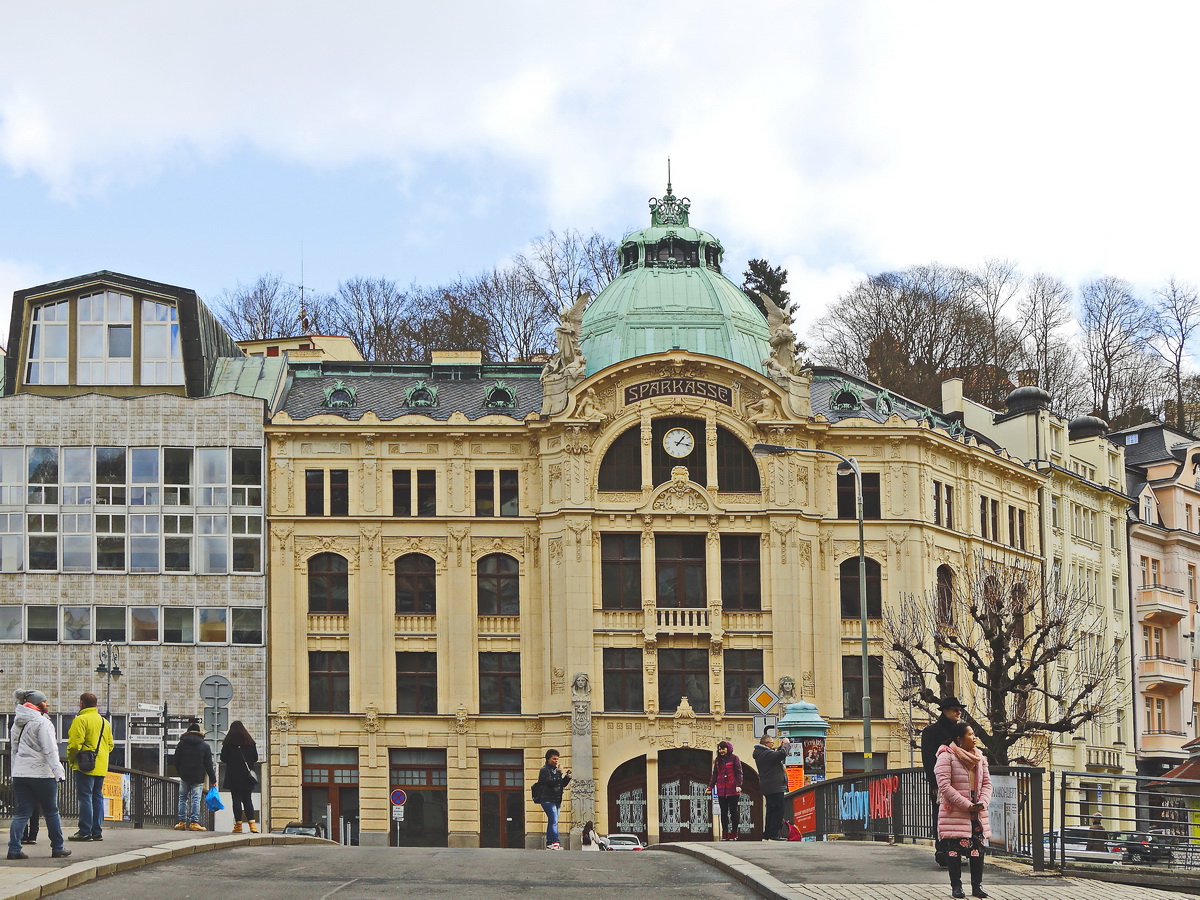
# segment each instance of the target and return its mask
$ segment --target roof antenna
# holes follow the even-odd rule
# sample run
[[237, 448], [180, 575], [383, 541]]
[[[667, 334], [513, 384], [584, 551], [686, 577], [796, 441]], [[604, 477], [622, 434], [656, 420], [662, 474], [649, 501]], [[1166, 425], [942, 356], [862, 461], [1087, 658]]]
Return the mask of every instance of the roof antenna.
[[670, 158], [668, 155], [668, 176], [667, 193], [669, 196], [672, 192], [671, 177], [671, 165]]
[[300, 301], [298, 318], [301, 331], [303, 336], [308, 336], [311, 330], [311, 325], [306, 308], [305, 296], [304, 261], [304, 253], [303, 242], [301, 242], [300, 251], [300, 284], [298, 285], [300, 292]]

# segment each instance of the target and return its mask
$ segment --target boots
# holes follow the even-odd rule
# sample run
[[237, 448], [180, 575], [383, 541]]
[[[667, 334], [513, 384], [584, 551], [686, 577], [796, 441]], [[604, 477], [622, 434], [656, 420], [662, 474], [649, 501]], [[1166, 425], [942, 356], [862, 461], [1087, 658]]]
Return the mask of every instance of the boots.
[[241, 820], [238, 820], [233, 826], [232, 833], [237, 834], [242, 833], [243, 829], [243, 824]]
[[952, 890], [951, 897], [955, 900], [965, 900], [966, 895], [963, 891], [961, 873], [961, 857], [956, 854], [948, 856], [948, 871]]
[[989, 895], [982, 889], [983, 863], [983, 858], [981, 854], [980, 856], [969, 857], [969, 864], [972, 888], [971, 895], [976, 898], [987, 898]]
[[255, 820], [251, 819], [248, 822], [248, 828], [250, 833], [259, 833], [259, 828], [258, 828]]

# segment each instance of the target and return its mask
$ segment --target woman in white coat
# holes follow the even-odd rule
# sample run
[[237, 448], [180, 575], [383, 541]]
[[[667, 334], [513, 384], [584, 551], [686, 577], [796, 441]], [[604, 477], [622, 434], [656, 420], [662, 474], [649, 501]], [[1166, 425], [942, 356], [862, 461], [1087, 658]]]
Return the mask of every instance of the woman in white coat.
[[13, 693], [17, 704], [9, 737], [11, 768], [16, 813], [11, 822], [7, 858], [12, 861], [28, 858], [21, 848], [21, 840], [32, 811], [35, 798], [43, 813], [54, 858], [68, 857], [72, 852], [65, 848], [57, 802], [57, 783], [65, 779], [65, 771], [59, 758], [58, 744], [53, 723], [48, 714], [48, 701], [45, 694], [36, 690], [19, 690]]

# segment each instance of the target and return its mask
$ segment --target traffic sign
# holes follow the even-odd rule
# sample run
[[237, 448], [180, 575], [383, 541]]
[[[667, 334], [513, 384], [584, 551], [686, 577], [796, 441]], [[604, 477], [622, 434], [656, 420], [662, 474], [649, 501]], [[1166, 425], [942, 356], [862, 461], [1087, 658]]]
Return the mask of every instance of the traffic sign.
[[143, 703], [138, 703], [138, 709], [155, 713], [161, 715], [163, 711], [163, 707], [159, 705]]
[[769, 714], [779, 700], [779, 696], [768, 686], [764, 683], [750, 693], [749, 698], [750, 704], [764, 714]]
[[405, 819], [405, 810], [403, 805], [394, 805], [392, 808], [392, 820], [398, 822], [403, 822]]
[[399, 789], [391, 791], [390, 799], [393, 806], [401, 807], [406, 803], [407, 797], [405, 791]]
[[774, 715], [753, 715], [753, 733], [756, 738], [761, 737], [767, 729], [775, 729], [777, 725], [778, 716]]

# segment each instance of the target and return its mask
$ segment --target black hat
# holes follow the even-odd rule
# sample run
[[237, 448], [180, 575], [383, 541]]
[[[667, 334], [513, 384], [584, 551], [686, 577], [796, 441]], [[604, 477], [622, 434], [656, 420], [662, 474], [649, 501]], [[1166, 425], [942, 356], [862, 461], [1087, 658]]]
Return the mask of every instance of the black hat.
[[943, 710], [956, 708], [961, 710], [965, 710], [965, 706], [956, 696], [949, 696], [937, 701], [936, 705]]

